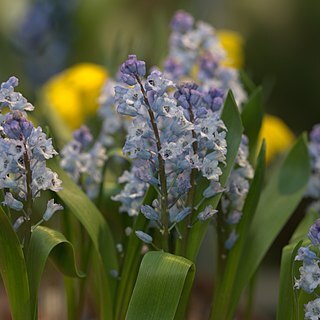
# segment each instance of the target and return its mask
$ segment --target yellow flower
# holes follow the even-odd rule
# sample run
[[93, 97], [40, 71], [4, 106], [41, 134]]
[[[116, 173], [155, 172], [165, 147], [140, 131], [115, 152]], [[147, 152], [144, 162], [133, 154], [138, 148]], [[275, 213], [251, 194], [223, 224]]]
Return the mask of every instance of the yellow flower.
[[242, 36], [238, 33], [234, 31], [230, 30], [218, 30], [217, 33], [219, 39], [223, 48], [225, 49], [227, 56], [226, 60], [223, 63], [224, 66], [232, 67], [238, 69], [240, 69], [243, 65], [244, 60], [243, 45], [243, 41], [244, 43]]
[[101, 66], [90, 63], [82, 63], [74, 66], [51, 78], [43, 87], [43, 96], [47, 104], [52, 107], [70, 128], [71, 129], [77, 129], [83, 122], [84, 124], [86, 118], [95, 114], [99, 105], [97, 101], [103, 85], [107, 77], [107, 71]]
[[287, 125], [278, 117], [266, 114], [264, 117], [260, 134], [260, 142], [262, 142], [263, 137], [266, 141], [266, 160], [268, 164], [278, 155], [289, 148], [292, 144], [295, 138], [293, 133]]

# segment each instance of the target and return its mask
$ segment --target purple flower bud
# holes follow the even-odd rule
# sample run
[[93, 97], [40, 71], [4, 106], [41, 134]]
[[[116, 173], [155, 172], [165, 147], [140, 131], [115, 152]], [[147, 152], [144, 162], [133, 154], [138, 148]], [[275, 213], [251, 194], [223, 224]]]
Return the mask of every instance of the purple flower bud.
[[148, 219], [152, 221], [159, 221], [160, 218], [159, 215], [151, 206], [147, 205], [143, 205], [142, 207], [141, 205], [141, 211], [144, 216]]
[[190, 14], [184, 11], [180, 10], [178, 11], [177, 11], [173, 18], [171, 22], [171, 28], [175, 31], [182, 33], [184, 33], [189, 30], [193, 27], [194, 19]]
[[199, 118], [205, 118], [207, 116], [208, 112], [208, 111], [205, 107], [201, 107], [197, 109], [196, 112], [196, 117]]
[[188, 207], [184, 209], [177, 214], [176, 215], [174, 218], [174, 222], [177, 223], [178, 223], [184, 220], [191, 212], [191, 208], [189, 207]]
[[172, 79], [174, 80], [178, 80], [183, 74], [183, 69], [181, 65], [177, 61], [172, 58], [168, 58], [164, 63], [164, 70], [165, 72], [170, 74]]
[[136, 55], [129, 55], [127, 60], [123, 63], [120, 69], [121, 73], [121, 78], [125, 83], [129, 85], [133, 85], [136, 84], [136, 77], [143, 77], [146, 73], [146, 66], [144, 61], [138, 60], [137, 59]]
[[197, 107], [201, 101], [202, 97], [202, 94], [196, 89], [198, 89], [198, 85], [192, 82], [187, 82], [177, 87], [177, 91], [174, 94], [174, 98], [176, 98], [178, 103], [178, 105], [180, 105], [185, 109], [189, 109], [190, 105]]
[[151, 244], [153, 240], [153, 238], [149, 235], [145, 233], [142, 231], [135, 231], [136, 236], [141, 240], [144, 242], [148, 244]]
[[218, 89], [210, 89], [207, 94], [204, 95], [203, 99], [204, 101], [214, 112], [220, 110], [223, 104], [223, 97], [224, 95], [222, 90]]
[[14, 87], [17, 87], [19, 83], [18, 77], [17, 79], [15, 76], [11, 76], [6, 83], [6, 85]]
[[73, 133], [73, 136], [75, 140], [79, 142], [82, 146], [84, 148], [85, 148], [92, 142], [93, 138], [91, 133], [87, 126], [83, 125], [77, 130]]
[[308, 236], [311, 241], [313, 245], [318, 246], [320, 245], [320, 219], [317, 219], [315, 223], [310, 227], [308, 234]]
[[218, 66], [218, 63], [211, 54], [207, 53], [208, 54], [203, 55], [200, 60], [200, 72], [202, 72], [205, 76], [209, 78], [213, 78], [215, 74], [215, 72]]
[[16, 111], [12, 113], [8, 113], [5, 118], [5, 120], [3, 126], [4, 133], [8, 136], [8, 138], [20, 140], [21, 139], [27, 139], [30, 135], [32, 131], [33, 127], [33, 124], [25, 118], [21, 112], [17, 111]]

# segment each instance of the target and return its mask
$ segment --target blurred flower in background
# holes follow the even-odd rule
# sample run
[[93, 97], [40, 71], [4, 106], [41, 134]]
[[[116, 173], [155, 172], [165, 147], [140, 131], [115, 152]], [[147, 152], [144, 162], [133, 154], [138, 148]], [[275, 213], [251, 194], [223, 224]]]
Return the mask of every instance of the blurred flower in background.
[[88, 117], [95, 116], [98, 106], [98, 98], [101, 94], [102, 88], [107, 78], [107, 71], [101, 66], [90, 63], [81, 63], [69, 68], [50, 79], [43, 87], [43, 95], [46, 105], [54, 109], [70, 129], [77, 129], [83, 124]]
[[224, 62], [225, 67], [226, 66], [231, 67], [238, 69], [242, 69], [244, 61], [244, 56], [243, 49], [244, 41], [241, 35], [237, 32], [230, 30], [225, 29], [217, 30], [217, 34], [220, 41], [227, 54], [227, 58]]
[[266, 141], [266, 162], [269, 163], [284, 151], [289, 149], [289, 147], [293, 144], [295, 137], [293, 133], [287, 125], [279, 118], [275, 116], [266, 114], [264, 117], [260, 134], [260, 141], [262, 141], [263, 137]]
[[77, 4], [78, 0], [57, 0], [53, 1], [49, 0], [35, 0], [27, 9], [19, 22], [13, 35], [10, 39], [14, 45], [23, 61], [22, 62], [28, 79], [34, 87], [37, 87], [53, 75], [66, 67], [67, 60], [71, 45], [73, 35], [72, 20]]

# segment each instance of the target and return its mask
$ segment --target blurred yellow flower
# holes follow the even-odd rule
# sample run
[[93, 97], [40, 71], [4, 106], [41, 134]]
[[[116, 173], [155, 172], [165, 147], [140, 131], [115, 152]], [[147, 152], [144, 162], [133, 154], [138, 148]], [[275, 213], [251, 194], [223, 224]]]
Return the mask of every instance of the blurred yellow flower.
[[98, 103], [97, 101], [104, 83], [107, 78], [107, 71], [101, 66], [90, 63], [80, 63], [64, 71], [50, 79], [43, 87], [43, 96], [47, 104], [53, 108], [71, 129], [76, 129], [83, 123], [87, 117], [95, 114], [98, 107]]
[[227, 56], [226, 60], [223, 63], [224, 66], [232, 67], [238, 69], [242, 68], [244, 61], [243, 45], [244, 43], [242, 36], [238, 33], [234, 31], [230, 30], [224, 30], [222, 29], [217, 31], [217, 34], [223, 48], [225, 49]]
[[264, 117], [260, 133], [260, 142], [262, 142], [263, 137], [266, 141], [266, 162], [269, 163], [278, 155], [282, 152], [288, 149], [292, 144], [295, 138], [294, 134], [286, 124], [278, 117], [266, 114]]

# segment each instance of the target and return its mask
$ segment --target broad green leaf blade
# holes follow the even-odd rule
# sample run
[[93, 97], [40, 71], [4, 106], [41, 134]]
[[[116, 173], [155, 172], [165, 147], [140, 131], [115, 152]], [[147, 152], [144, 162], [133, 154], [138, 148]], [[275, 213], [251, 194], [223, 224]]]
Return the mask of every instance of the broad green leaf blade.
[[[231, 92], [229, 92], [225, 102], [221, 117], [228, 129], [226, 137], [227, 145], [226, 166], [221, 168], [223, 172], [220, 178], [221, 187], [225, 186], [230, 173], [234, 165], [234, 162], [238, 151], [242, 136], [243, 129], [238, 108]], [[191, 260], [194, 261], [197, 255], [199, 248], [204, 237], [209, 224], [209, 222], [205, 222], [203, 223], [196, 223], [190, 230], [189, 238], [188, 240], [186, 257]], [[218, 204], [221, 195], [219, 195], [207, 200], [200, 206], [199, 211], [200, 213], [207, 205], [211, 204], [215, 209]], [[198, 195], [198, 197], [202, 198], [202, 190]], [[204, 189], [203, 187], [199, 189]]]
[[245, 104], [242, 111], [241, 116], [242, 121], [244, 128], [244, 132], [249, 140], [249, 154], [250, 160], [253, 165], [256, 158], [257, 145], [259, 139], [259, 135], [262, 123], [263, 116], [262, 95], [262, 88], [258, 87], [250, 96], [248, 100]]
[[[136, 236], [135, 231], [140, 230], [145, 231], [149, 223], [149, 219], [148, 221], [143, 214], [139, 214], [135, 224], [134, 229], [128, 239], [126, 249], [126, 253], [120, 275], [120, 281], [119, 285], [117, 289], [116, 302], [115, 314], [117, 320], [124, 319], [126, 314], [132, 292], [133, 291], [136, 279], [141, 261], [141, 250], [143, 243], [140, 239]], [[145, 197], [143, 203], [151, 205], [152, 202], [156, 196], [156, 192], [153, 187], [149, 187]]]
[[35, 318], [37, 313], [37, 303], [38, 291], [41, 279], [45, 266], [47, 260], [49, 255], [53, 262], [64, 275], [75, 277], [82, 277], [82, 274], [78, 272], [75, 263], [75, 258], [72, 244], [59, 232], [45, 227], [40, 226], [33, 231], [30, 242], [27, 259], [27, 266], [30, 288], [30, 296], [33, 318]]
[[247, 74], [247, 73], [242, 70], [240, 70], [239, 75], [240, 75], [240, 79], [246, 91], [249, 95], [256, 89], [256, 85], [254, 83]]
[[136, 284], [131, 299], [126, 317], [127, 320], [139, 320], [143, 319], [154, 320], [161, 320], [184, 319], [183, 313], [179, 306], [180, 302], [185, 303], [189, 295], [193, 280], [195, 271], [193, 263], [185, 258], [162, 252], [149, 252], [144, 257], [141, 264]]
[[268, 250], [304, 195], [310, 173], [308, 152], [305, 136], [301, 136], [291, 150], [282, 165], [276, 170], [275, 170], [266, 187], [263, 191], [255, 215], [253, 219], [239, 267], [234, 287], [233, 298], [233, 303], [229, 305], [229, 315], [228, 319], [232, 316], [236, 306], [236, 302], [240, 297], [242, 291], [249, 282]]
[[11, 312], [13, 320], [31, 320], [30, 300], [28, 279], [26, 266], [24, 256], [17, 236], [11, 225], [10, 221], [1, 207], [0, 208], [0, 272], [5, 287], [9, 302]]
[[57, 194], [74, 215], [84, 227], [88, 233], [92, 241], [103, 267], [105, 274], [103, 278], [105, 283], [103, 285], [105, 304], [101, 307], [103, 307], [104, 316], [109, 319], [113, 319], [113, 311], [116, 279], [111, 276], [111, 270], [118, 270], [118, 265], [115, 245], [112, 234], [108, 225], [103, 216], [93, 203], [69, 177], [66, 172], [63, 171], [56, 162], [50, 160], [50, 166], [52, 170], [58, 173], [59, 177], [63, 182], [63, 190], [59, 191]]
[[[218, 283], [218, 287], [215, 293], [214, 300], [213, 309], [211, 313], [211, 319], [226, 319], [231, 301], [236, 298], [233, 295], [237, 274], [242, 254], [245, 254], [245, 245], [249, 229], [259, 201], [264, 179], [265, 165], [265, 143], [263, 143], [259, 155], [255, 172], [254, 178], [251, 184], [243, 209], [243, 215], [237, 229], [238, 239], [230, 252], [229, 252], [223, 275], [219, 275], [223, 278]], [[233, 301], [233, 305], [237, 303], [237, 301]]]

